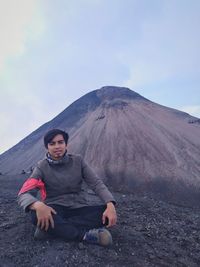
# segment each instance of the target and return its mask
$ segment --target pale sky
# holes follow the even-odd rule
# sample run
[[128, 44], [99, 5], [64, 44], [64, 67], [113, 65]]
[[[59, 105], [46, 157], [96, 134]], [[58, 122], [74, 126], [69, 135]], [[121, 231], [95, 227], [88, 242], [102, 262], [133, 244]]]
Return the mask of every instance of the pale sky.
[[192, 115], [200, 118], [200, 0], [194, 0], [66, 0], [0, 0], [0, 98], [1, 102], [0, 109], [0, 153], [10, 148], [33, 131], [43, 124], [52, 119], [70, 104], [85, 94], [91, 91], [107, 85], [126, 86], [152, 101], [170, 107], [185, 111]]

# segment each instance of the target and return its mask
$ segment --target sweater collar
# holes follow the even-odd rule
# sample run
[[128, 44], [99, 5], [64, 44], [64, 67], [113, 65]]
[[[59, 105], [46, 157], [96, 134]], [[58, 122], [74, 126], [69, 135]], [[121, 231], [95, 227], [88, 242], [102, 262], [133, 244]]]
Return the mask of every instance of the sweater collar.
[[61, 165], [65, 163], [67, 160], [68, 162], [68, 158], [67, 151], [66, 151], [62, 158], [58, 160], [51, 159], [53, 158], [51, 156], [47, 151], [46, 156], [46, 160], [47, 160], [49, 164], [54, 165]]

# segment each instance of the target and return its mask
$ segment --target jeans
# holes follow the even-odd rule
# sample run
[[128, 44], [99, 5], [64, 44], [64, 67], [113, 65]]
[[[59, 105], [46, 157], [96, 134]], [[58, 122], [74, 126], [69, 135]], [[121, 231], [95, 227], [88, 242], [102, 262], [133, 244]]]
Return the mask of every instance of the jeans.
[[[59, 205], [52, 205], [54, 204], [48, 206], [52, 207], [58, 214], [52, 214], [54, 222], [54, 229], [50, 225], [47, 231], [47, 233], [53, 236], [61, 238], [67, 241], [81, 241], [88, 230], [95, 228], [99, 228], [104, 226], [102, 222], [102, 215], [106, 208], [106, 205], [94, 206], [87, 206], [79, 208], [74, 209], [70, 209], [66, 207]], [[37, 226], [37, 218], [35, 210], [31, 210], [32, 223]]]

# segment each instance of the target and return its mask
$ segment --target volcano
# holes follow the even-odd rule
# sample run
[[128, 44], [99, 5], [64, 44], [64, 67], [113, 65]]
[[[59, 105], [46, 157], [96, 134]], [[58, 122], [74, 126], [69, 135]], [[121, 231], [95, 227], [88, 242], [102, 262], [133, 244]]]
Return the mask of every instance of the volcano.
[[57, 116], [53, 119], [39, 128], [6, 152], [0, 156], [0, 172], [4, 174], [14, 174], [30, 171], [40, 159], [44, 157], [43, 136], [49, 129], [58, 128], [68, 131], [70, 137], [69, 141], [68, 152], [71, 153], [81, 154], [85, 159], [104, 180], [109, 185], [118, 190], [147, 190], [151, 188], [162, 191], [169, 187], [173, 188], [177, 187], [190, 189], [199, 190], [200, 186], [200, 120], [184, 112], [160, 105], [149, 100], [129, 89], [122, 87], [106, 86], [85, 95], [73, 103]]
[[[164, 266], [200, 266], [199, 252], [200, 248], [199, 228], [200, 222], [200, 196], [199, 192], [200, 182], [200, 120], [185, 113], [152, 102], [127, 88], [107, 86], [89, 93], [77, 100], [54, 119], [43, 125], [16, 145], [0, 156], [0, 180], [1, 184], [0, 199], [0, 241], [1, 245], [0, 256], [2, 267], [19, 267], [80, 266], [121, 266], [151, 267]], [[43, 135], [51, 128], [60, 128], [68, 131], [70, 136], [68, 152], [81, 154], [104, 180], [112, 187], [114, 196], [117, 202], [118, 225], [111, 229], [114, 242], [112, 247], [108, 249], [97, 246], [86, 245], [82, 243], [70, 242], [55, 239], [37, 242], [33, 238], [34, 229], [30, 222], [30, 218], [19, 209], [16, 201], [16, 197], [23, 182], [30, 174], [28, 174], [37, 162], [44, 157]], [[93, 201], [93, 194], [88, 195]], [[163, 195], [167, 201], [162, 200]], [[157, 199], [155, 192], [159, 194]]]

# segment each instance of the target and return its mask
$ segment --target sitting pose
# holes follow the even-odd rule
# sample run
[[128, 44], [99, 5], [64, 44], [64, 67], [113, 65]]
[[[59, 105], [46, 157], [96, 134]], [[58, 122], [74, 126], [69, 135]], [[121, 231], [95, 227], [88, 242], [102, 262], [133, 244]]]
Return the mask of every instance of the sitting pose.
[[[37, 226], [33, 237], [37, 240], [43, 239], [47, 236], [53, 236], [62, 238], [68, 241], [81, 241], [104, 246], [108, 246], [112, 244], [112, 237], [109, 231], [106, 229], [116, 224], [117, 217], [115, 207], [115, 201], [112, 195], [103, 182], [92, 170], [86, 163], [81, 156], [77, 155], [67, 154], [68, 133], [59, 129], [54, 129], [47, 132], [44, 138], [44, 144], [47, 151], [46, 158], [38, 162], [31, 175], [23, 185], [18, 195], [18, 204], [27, 212], [30, 210], [33, 224]], [[83, 181], [98, 195], [103, 202], [102, 205], [89, 205], [88, 200], [87, 191], [83, 189]]]

